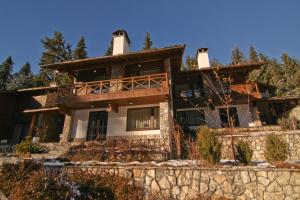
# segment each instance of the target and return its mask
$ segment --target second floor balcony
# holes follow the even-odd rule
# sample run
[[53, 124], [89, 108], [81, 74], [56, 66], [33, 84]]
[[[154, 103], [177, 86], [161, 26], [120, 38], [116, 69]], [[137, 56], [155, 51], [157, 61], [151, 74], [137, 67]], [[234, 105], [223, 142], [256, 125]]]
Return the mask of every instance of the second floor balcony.
[[110, 101], [114, 100], [118, 101], [126, 99], [141, 98], [154, 97], [158, 97], [165, 98], [169, 94], [168, 79], [166, 73], [162, 73], [158, 74], [154, 74], [143, 76], [129, 77], [117, 79], [104, 80], [89, 82], [82, 82], [71, 85], [62, 86], [58, 88], [57, 99], [57, 104], [61, 104], [70, 107], [77, 107], [77, 105], [84, 103], [106, 101]]

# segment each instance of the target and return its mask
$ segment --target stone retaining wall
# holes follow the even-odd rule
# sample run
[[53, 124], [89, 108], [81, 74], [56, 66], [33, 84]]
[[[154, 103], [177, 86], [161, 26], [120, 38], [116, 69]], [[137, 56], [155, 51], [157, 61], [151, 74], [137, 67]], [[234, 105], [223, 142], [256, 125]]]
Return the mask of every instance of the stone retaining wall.
[[169, 195], [170, 199], [188, 200], [200, 194], [210, 196], [223, 197], [240, 200], [245, 199], [250, 200], [254, 199], [261, 200], [281, 200], [279, 199], [293, 200], [300, 199], [300, 170], [274, 169], [263, 169], [248, 167], [216, 168], [184, 167], [167, 167], [122, 165], [118, 166], [103, 165], [105, 166], [66, 167], [62, 170], [67, 173], [71, 173], [78, 168], [82, 169], [84, 173], [91, 173], [100, 174], [104, 172], [128, 177], [133, 179], [135, 183], [140, 185], [145, 189], [145, 193], [150, 191], [154, 192], [158, 192], [163, 195]]
[[[233, 135], [234, 143], [235, 143], [240, 140], [243, 140], [249, 142], [253, 151], [253, 155], [252, 160], [265, 160], [264, 153], [266, 136], [270, 134], [274, 134], [278, 135], [288, 143], [290, 154], [288, 157], [289, 160], [299, 160], [300, 158], [300, 131], [289, 131], [285, 132], [275, 131], [265, 131], [261, 132], [252, 132], [240, 134], [236, 135], [238, 134]], [[232, 140], [232, 139], [231, 135], [220, 135], [218, 136], [222, 143], [222, 159], [233, 159], [232, 148], [231, 144]]]

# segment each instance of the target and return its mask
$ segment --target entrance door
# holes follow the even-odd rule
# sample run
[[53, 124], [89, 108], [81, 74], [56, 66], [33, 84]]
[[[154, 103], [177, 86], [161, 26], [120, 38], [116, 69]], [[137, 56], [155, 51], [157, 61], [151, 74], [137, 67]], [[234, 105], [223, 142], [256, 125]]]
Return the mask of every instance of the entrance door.
[[107, 123], [108, 113], [105, 111], [97, 111], [95, 112], [90, 112], [89, 117], [88, 130], [87, 135], [87, 139], [88, 141], [95, 140], [105, 140], [107, 129]]
[[[239, 122], [238, 118], [237, 109], [235, 107], [231, 107], [230, 109], [229, 107], [229, 113], [228, 113], [227, 114], [227, 109], [225, 108], [220, 108], [219, 110], [221, 122], [222, 127], [229, 127], [228, 117], [230, 121], [234, 127], [235, 127], [239, 126]], [[227, 115], [229, 114], [229, 116]]]

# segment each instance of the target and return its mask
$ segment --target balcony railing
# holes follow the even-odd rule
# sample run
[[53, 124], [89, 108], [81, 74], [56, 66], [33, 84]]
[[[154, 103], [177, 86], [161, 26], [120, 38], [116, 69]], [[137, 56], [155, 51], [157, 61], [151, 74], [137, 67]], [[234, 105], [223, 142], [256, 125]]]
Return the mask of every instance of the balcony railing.
[[61, 97], [69, 96], [92, 95], [100, 94], [113, 93], [127, 91], [131, 91], [143, 89], [156, 88], [160, 88], [167, 87], [167, 73], [162, 73], [160, 74], [156, 74], [144, 76], [130, 77], [118, 79], [105, 80], [99, 81], [88, 82], [78, 83], [71, 85], [62, 86], [58, 88], [58, 96]]

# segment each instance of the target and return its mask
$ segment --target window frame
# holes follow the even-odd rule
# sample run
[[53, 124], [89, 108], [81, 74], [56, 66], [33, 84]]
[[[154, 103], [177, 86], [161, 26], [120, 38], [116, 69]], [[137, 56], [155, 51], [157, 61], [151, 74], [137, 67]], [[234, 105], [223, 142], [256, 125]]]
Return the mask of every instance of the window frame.
[[[133, 108], [129, 108], [127, 109], [126, 122], [126, 131], [141, 131], [156, 130], [160, 130], [160, 107], [158, 106], [155, 106], [151, 107], [143, 107]], [[129, 128], [129, 112], [133, 110], [138, 110], [140, 109], [150, 109], [151, 116], [150, 123], [150, 127], [148, 128], [133, 128], [135, 129]], [[154, 109], [158, 109], [158, 127], [156, 128], [154, 128], [154, 121], [155, 117], [154, 112], [155, 114]], [[152, 114], [153, 112], [153, 116]]]

